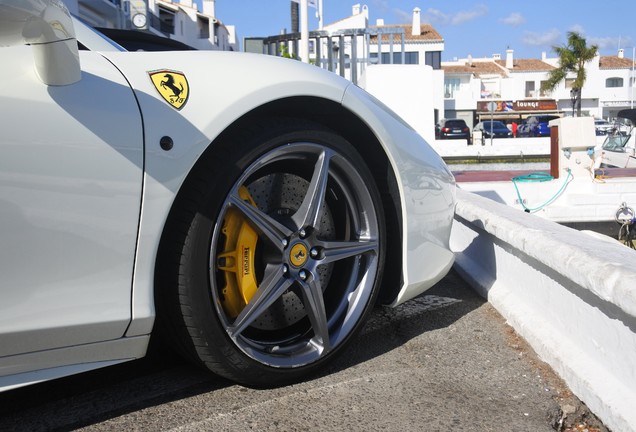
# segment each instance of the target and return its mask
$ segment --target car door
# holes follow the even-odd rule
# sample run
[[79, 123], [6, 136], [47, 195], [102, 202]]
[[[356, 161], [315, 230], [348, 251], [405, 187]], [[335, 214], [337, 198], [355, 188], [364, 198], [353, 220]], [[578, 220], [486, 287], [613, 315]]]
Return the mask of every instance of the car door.
[[82, 79], [73, 85], [48, 86], [39, 81], [33, 66], [33, 54], [30, 46], [0, 47], [3, 64], [0, 73], [2, 88], [0, 95], [0, 231], [0, 357], [118, 338], [123, 335], [131, 317], [131, 285], [139, 219], [143, 171], [143, 139], [140, 115], [134, 96], [125, 79], [113, 65], [97, 53], [81, 52]]

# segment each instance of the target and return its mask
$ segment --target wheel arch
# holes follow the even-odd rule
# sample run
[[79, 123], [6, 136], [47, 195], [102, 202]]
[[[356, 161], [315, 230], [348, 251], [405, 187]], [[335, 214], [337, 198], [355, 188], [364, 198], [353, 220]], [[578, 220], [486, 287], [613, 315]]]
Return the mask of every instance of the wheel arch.
[[389, 305], [396, 297], [402, 285], [402, 228], [401, 207], [396, 177], [390, 165], [385, 151], [380, 142], [371, 129], [361, 118], [340, 104], [330, 100], [313, 97], [291, 97], [278, 100], [261, 106], [235, 121], [224, 133], [231, 133], [236, 128], [241, 128], [256, 118], [279, 117], [286, 117], [307, 119], [333, 130], [349, 141], [364, 158], [380, 192], [386, 221], [387, 255], [378, 302]]
[[[201, 155], [180, 187], [172, 206], [179, 206], [181, 192], [188, 188], [192, 173], [206, 164], [207, 155], [215, 151], [215, 143], [221, 142], [227, 137], [243, 131], [255, 122], [277, 117], [297, 118], [311, 121], [326, 127], [338, 133], [351, 143], [364, 158], [380, 192], [386, 224], [386, 255], [392, 259], [386, 259], [378, 301], [383, 304], [390, 304], [396, 297], [402, 285], [402, 226], [401, 208], [397, 180], [382, 145], [370, 128], [363, 120], [337, 102], [321, 98], [305, 96], [285, 98], [262, 105], [250, 111], [238, 118], [221, 132]], [[163, 246], [169, 242], [160, 241], [156, 265], [161, 266], [162, 259], [171, 252]], [[162, 238], [178, 221], [173, 216], [175, 212], [171, 210], [163, 230]], [[155, 295], [155, 301], [159, 300]]]

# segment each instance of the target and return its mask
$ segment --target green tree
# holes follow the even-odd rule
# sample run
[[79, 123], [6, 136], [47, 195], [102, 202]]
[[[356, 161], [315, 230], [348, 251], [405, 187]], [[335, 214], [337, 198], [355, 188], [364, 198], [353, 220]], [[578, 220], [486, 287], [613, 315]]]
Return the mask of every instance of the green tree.
[[586, 80], [586, 75], [585, 64], [594, 58], [598, 50], [598, 45], [587, 46], [586, 39], [576, 32], [571, 31], [567, 33], [567, 45], [561, 46], [553, 46], [553, 49], [557, 54], [559, 58], [559, 66], [549, 72], [548, 80], [543, 83], [541, 87], [541, 91], [552, 91], [563, 81], [567, 78], [568, 74], [572, 73], [576, 76], [571, 87], [572, 110], [575, 111], [577, 116], [581, 117], [581, 92]]

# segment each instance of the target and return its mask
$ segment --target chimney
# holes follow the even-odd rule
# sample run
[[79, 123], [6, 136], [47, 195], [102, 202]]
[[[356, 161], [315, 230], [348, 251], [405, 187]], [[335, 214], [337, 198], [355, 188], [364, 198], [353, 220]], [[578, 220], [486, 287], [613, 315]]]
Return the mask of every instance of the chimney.
[[492, 56], [493, 60], [501, 60], [501, 54], [499, 53], [494, 53]]
[[618, 50], [618, 58], [624, 58], [624, 48], [623, 50], [622, 48]]
[[203, 0], [202, 5], [202, 13], [209, 16], [216, 17], [215, 6], [215, 1], [213, 0]]
[[545, 62], [547, 58], [547, 55], [545, 51], [543, 51], [541, 55], [541, 60]]
[[506, 52], [506, 68], [509, 69], [513, 69], [514, 64], [513, 61], [513, 50], [511, 49], [507, 49]]
[[417, 7], [413, 9], [412, 35], [417, 36], [421, 35], [421, 20], [420, 15], [421, 9]]
[[361, 12], [367, 19], [368, 21], [369, 13], [368, 7], [367, 5], [363, 5], [362, 8], [362, 12]]
[[354, 4], [352, 8], [352, 15], [355, 16], [360, 14], [361, 9], [361, 5], [359, 4]]
[[379, 17], [376, 21], [376, 26], [384, 26], [385, 24], [385, 23], [384, 19], [380, 18]]

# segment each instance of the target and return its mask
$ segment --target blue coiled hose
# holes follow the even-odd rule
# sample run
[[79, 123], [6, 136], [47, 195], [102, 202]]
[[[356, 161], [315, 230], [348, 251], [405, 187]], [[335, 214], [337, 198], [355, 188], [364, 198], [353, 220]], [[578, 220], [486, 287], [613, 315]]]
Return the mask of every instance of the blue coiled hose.
[[528, 182], [542, 182], [554, 180], [554, 177], [544, 172], [538, 172], [520, 176], [516, 176], [511, 179], [515, 188], [519, 202], [527, 213], [535, 212], [542, 209], [552, 203], [565, 189], [568, 183], [573, 177], [570, 169], [567, 169], [568, 174], [561, 188], [548, 200], [543, 204], [534, 208], [528, 208], [524, 203], [518, 188], [517, 183]]

